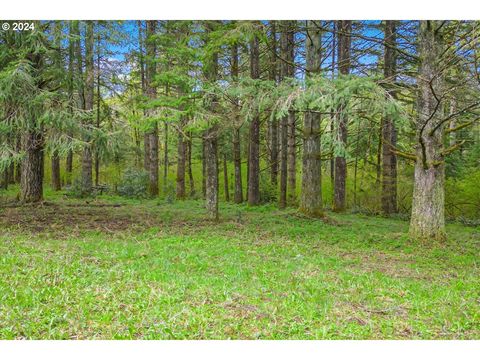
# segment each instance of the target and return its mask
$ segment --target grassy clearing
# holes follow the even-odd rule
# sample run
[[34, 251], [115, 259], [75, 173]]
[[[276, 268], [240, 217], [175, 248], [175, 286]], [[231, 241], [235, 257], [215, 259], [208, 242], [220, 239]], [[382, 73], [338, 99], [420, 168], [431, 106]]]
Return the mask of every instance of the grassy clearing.
[[[448, 225], [449, 242], [443, 246], [412, 244], [405, 235], [409, 224], [405, 221], [355, 215], [330, 215], [327, 223], [302, 217], [294, 210], [279, 211], [273, 206], [248, 207], [222, 204], [220, 224], [204, 221], [202, 201], [190, 201], [168, 204], [162, 201], [127, 200], [105, 196], [94, 202], [53, 198], [50, 205], [31, 208], [0, 208], [0, 338], [65, 339], [227, 339], [384, 339], [480, 339], [480, 272], [478, 267], [480, 244], [480, 228]], [[99, 203], [105, 204], [122, 203], [121, 207], [97, 207]]]

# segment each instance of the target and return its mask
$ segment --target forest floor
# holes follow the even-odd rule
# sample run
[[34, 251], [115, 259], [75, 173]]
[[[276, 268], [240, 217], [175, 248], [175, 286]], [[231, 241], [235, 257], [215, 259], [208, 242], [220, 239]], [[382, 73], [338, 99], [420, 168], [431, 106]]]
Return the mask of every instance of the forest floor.
[[480, 339], [480, 228], [450, 224], [448, 228], [449, 240], [444, 244], [416, 244], [407, 239], [408, 221], [352, 214], [329, 214], [326, 221], [305, 218], [292, 209], [279, 212], [273, 204], [253, 208], [221, 203], [221, 220], [217, 223], [205, 220], [202, 201], [187, 201], [170, 204], [160, 200], [139, 201], [104, 196], [88, 202], [53, 196], [44, 205], [33, 207], [0, 207], [0, 339], [59, 339], [318, 339]]

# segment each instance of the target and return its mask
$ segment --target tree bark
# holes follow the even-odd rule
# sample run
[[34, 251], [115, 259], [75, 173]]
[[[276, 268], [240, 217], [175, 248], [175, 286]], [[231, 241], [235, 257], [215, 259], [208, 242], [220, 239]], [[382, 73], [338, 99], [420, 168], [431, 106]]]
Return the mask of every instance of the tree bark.
[[[243, 202], [243, 192], [241, 164], [241, 152], [240, 127], [238, 124], [239, 120], [239, 116], [236, 108], [235, 110], [235, 114], [233, 134], [233, 149], [234, 171], [234, 202], [238, 204]], [[239, 68], [238, 65], [238, 44], [234, 44], [232, 47], [232, 63], [231, 74], [233, 83], [238, 81]], [[237, 104], [238, 106], [238, 99]]]
[[[85, 108], [88, 118], [85, 122], [86, 127], [90, 127], [93, 122], [94, 83], [94, 55], [93, 51], [94, 41], [94, 25], [93, 21], [87, 21], [85, 48], [86, 49], [85, 56]], [[84, 138], [85, 144], [82, 155], [82, 195], [91, 195], [93, 183], [92, 180], [92, 150], [91, 137], [87, 133], [91, 130], [88, 129]]]
[[208, 218], [214, 220], [218, 220], [219, 216], [218, 211], [218, 164], [217, 127], [213, 126], [205, 131], [205, 151], [206, 191], [206, 209]]
[[[251, 206], [260, 204], [259, 174], [260, 170], [259, 148], [260, 146], [260, 118], [258, 113], [256, 111], [250, 124], [250, 134], [249, 138], [250, 142], [249, 151], [249, 167], [248, 190], [248, 204]], [[257, 36], [254, 37], [250, 45], [250, 63], [251, 79], [258, 79], [260, 75], [259, 52], [259, 41]]]
[[[289, 121], [290, 114], [283, 117], [280, 121], [280, 178], [279, 201], [279, 208], [285, 208], [287, 204], [287, 198], [288, 166], [290, 165], [288, 162], [288, 157]], [[293, 35], [291, 31], [291, 21], [282, 21], [278, 23], [281, 25], [280, 42], [281, 61], [280, 66], [280, 82], [291, 75], [291, 67], [288, 61], [291, 59], [291, 51], [294, 47], [291, 43], [293, 40]]]
[[[382, 121], [382, 210], [384, 214], [391, 214], [397, 212], [397, 162], [396, 155], [393, 150], [396, 148], [396, 128], [393, 120], [391, 116], [385, 116]], [[395, 84], [396, 78], [396, 56], [395, 52], [396, 40], [396, 26], [395, 21], [385, 21], [385, 41], [384, 64], [384, 76], [387, 81]], [[394, 89], [388, 89], [389, 96], [395, 97], [395, 93]]]
[[[156, 72], [156, 65], [155, 63], [156, 47], [155, 43], [152, 39], [155, 33], [156, 25], [156, 21], [150, 19], [146, 24], [146, 54], [147, 56], [145, 64], [145, 86], [146, 96], [151, 100], [156, 99], [156, 89], [153, 84]], [[158, 184], [159, 176], [159, 168], [158, 149], [159, 145], [158, 132], [158, 125], [156, 121], [151, 126], [147, 134], [148, 140], [148, 148], [149, 152], [148, 161], [149, 183], [149, 195], [152, 197], [158, 196], [159, 192]], [[153, 115], [153, 110], [148, 108], [147, 115], [151, 118]]]
[[169, 127], [167, 122], [164, 122], [164, 157], [163, 161], [164, 165], [163, 173], [164, 189], [165, 189], [167, 185], [168, 171], [169, 167], [168, 144], [169, 131]]
[[25, 156], [22, 162], [21, 175], [20, 196], [20, 200], [25, 203], [33, 203], [43, 200], [43, 162], [44, 140], [43, 135], [41, 130], [31, 130], [22, 136], [22, 148], [25, 152]]
[[224, 191], [225, 201], [228, 202], [230, 201], [229, 188], [228, 173], [227, 160], [227, 156], [225, 152], [223, 155], [223, 165], [224, 185]]
[[[186, 141], [185, 143], [184, 138], [181, 128], [178, 132], [177, 156], [177, 163], [176, 186], [176, 198], [180, 200], [184, 200], [186, 195], [185, 186], [185, 174], [186, 152]], [[182, 127], [182, 124], [179, 125]]]
[[[269, 121], [270, 137], [270, 169], [271, 181], [272, 185], [277, 186], [278, 178], [278, 121], [275, 116]], [[271, 23], [271, 27], [270, 44], [271, 49], [270, 54], [270, 60], [269, 79], [276, 83], [277, 81], [277, 50], [276, 27], [276, 21], [272, 19]]]
[[[296, 117], [294, 112], [290, 111], [288, 115], [288, 138], [287, 143], [288, 159], [288, 163], [287, 167], [288, 171], [288, 203], [291, 205], [295, 205], [297, 200], [296, 199]], [[286, 56], [288, 72], [288, 76], [292, 79], [295, 75], [294, 56], [294, 50], [295, 21], [288, 21], [287, 38], [287, 43]]]
[[[97, 36], [97, 74], [96, 78], [97, 98], [97, 111], [96, 126], [98, 130], [100, 128], [101, 108], [100, 80], [100, 49], [101, 43], [100, 45], [101, 37], [100, 39], [100, 32]], [[99, 186], [100, 164], [100, 157], [99, 150], [97, 147], [95, 150], [95, 186]]]
[[[207, 215], [209, 219], [217, 221], [219, 217], [218, 208], [218, 187], [219, 183], [218, 178], [218, 125], [214, 124], [210, 124], [209, 128], [205, 131], [204, 138], [204, 157], [205, 173], [205, 194]], [[204, 65], [204, 71], [206, 79], [211, 82], [215, 82], [217, 79], [218, 67], [218, 54], [215, 52], [208, 56]], [[210, 109], [215, 113], [217, 105], [217, 99], [213, 96], [210, 103]], [[214, 22], [206, 22], [206, 31], [209, 33], [214, 30]]]
[[[322, 202], [321, 181], [321, 121], [320, 114], [311, 112], [307, 112], [304, 116], [303, 139], [303, 156], [302, 187], [300, 211], [307, 215], [317, 217], [323, 216]], [[311, 76], [320, 73], [321, 45], [321, 34], [312, 21], [307, 21], [306, 54], [306, 64], [307, 76]]]
[[[68, 88], [69, 104], [71, 107], [69, 112], [73, 118], [74, 94], [74, 87], [75, 71], [74, 67], [75, 63], [75, 41], [69, 38], [68, 53]], [[67, 153], [65, 165], [65, 184], [70, 185], [72, 180], [73, 160], [73, 150], [69, 149]], [[70, 36], [74, 35], [73, 26], [73, 22], [69, 22], [69, 34]], [[71, 132], [69, 135], [72, 136]]]
[[192, 136], [193, 135], [189, 134], [189, 137], [186, 143], [187, 145], [187, 165], [189, 181], [190, 194], [190, 198], [194, 198], [196, 193], [195, 188], [195, 184], [192, 169]]
[[241, 170], [241, 160], [240, 137], [240, 129], [236, 128], [233, 135], [233, 147], [234, 165], [235, 183], [234, 202], [238, 204], [243, 202], [243, 190]]
[[420, 60], [419, 72], [417, 80], [418, 88], [418, 113], [416, 126], [418, 143], [416, 147], [416, 156], [412, 210], [410, 225], [410, 235], [415, 239], [443, 241], [446, 237], [444, 211], [444, 202], [445, 198], [444, 191], [445, 167], [443, 151], [443, 144], [444, 130], [442, 121], [443, 117], [442, 111], [443, 83], [441, 56], [444, 50], [441, 27], [442, 21], [420, 21], [418, 49]]
[[56, 191], [60, 191], [61, 190], [61, 186], [60, 165], [60, 158], [57, 151], [53, 151], [51, 161], [51, 172], [52, 190]]
[[[339, 70], [342, 75], [348, 75], [350, 71], [350, 50], [351, 40], [350, 36], [352, 27], [352, 21], [346, 20], [339, 20], [337, 23], [338, 45], [338, 66]], [[345, 155], [335, 156], [334, 196], [334, 205], [333, 210], [336, 212], [341, 212], [345, 211], [346, 205], [346, 189], [347, 167]], [[344, 104], [338, 109], [337, 120], [338, 127], [337, 130], [337, 141], [345, 149], [347, 145], [347, 127], [348, 121], [346, 113], [343, 110]]]

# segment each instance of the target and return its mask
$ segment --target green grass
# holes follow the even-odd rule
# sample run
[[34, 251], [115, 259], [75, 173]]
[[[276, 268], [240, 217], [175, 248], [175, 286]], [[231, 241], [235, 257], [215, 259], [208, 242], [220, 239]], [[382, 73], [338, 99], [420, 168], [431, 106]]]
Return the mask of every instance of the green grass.
[[[330, 214], [327, 222], [305, 218], [292, 209], [281, 211], [270, 205], [253, 208], [221, 203], [221, 219], [218, 224], [206, 221], [201, 201], [187, 201], [168, 204], [161, 200], [140, 201], [104, 196], [93, 202], [65, 199], [47, 192], [47, 199], [54, 204], [37, 207], [0, 208], [0, 338], [63, 339], [386, 339], [480, 339], [480, 273], [478, 266], [480, 243], [480, 228], [448, 225], [449, 241], [442, 245], [417, 244], [410, 242], [407, 236], [408, 223], [404, 221], [348, 214], [338, 215]], [[98, 203], [122, 203], [121, 207], [97, 207]]]

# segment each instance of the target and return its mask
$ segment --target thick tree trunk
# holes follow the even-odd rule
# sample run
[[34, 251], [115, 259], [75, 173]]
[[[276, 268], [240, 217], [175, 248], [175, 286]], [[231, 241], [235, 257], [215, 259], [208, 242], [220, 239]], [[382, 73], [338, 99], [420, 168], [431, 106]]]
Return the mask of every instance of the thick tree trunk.
[[[260, 118], [257, 112], [253, 117], [253, 118], [250, 124], [249, 168], [248, 189], [248, 204], [252, 206], [260, 203], [259, 175], [260, 169], [260, 160], [259, 156], [260, 140]], [[251, 77], [253, 79], [258, 79], [260, 75], [259, 52], [259, 39], [255, 36], [250, 45], [250, 55]]]
[[[350, 35], [352, 27], [352, 21], [346, 20], [340, 20], [337, 22], [338, 44], [338, 64], [339, 70], [342, 75], [348, 75], [350, 71], [350, 48], [351, 40]], [[341, 212], [345, 211], [346, 205], [346, 189], [347, 167], [345, 155], [335, 156], [335, 168], [334, 191], [334, 205], [333, 210], [337, 212]], [[343, 110], [343, 106], [340, 106], [337, 116], [338, 129], [337, 140], [344, 149], [347, 145], [347, 127], [348, 121], [346, 113]]]
[[51, 165], [51, 172], [52, 190], [56, 191], [60, 191], [61, 189], [61, 184], [60, 163], [60, 159], [57, 151], [52, 152]]
[[[148, 139], [148, 149], [149, 153], [148, 160], [149, 184], [149, 194], [152, 198], [159, 194], [158, 182], [159, 178], [159, 163], [158, 152], [159, 148], [158, 129], [158, 125], [155, 121], [151, 126], [151, 127], [147, 135]], [[146, 48], [147, 60], [146, 58], [145, 81], [145, 91], [148, 98], [152, 100], [156, 98], [156, 89], [153, 84], [156, 72], [156, 65], [154, 60], [156, 53], [156, 47], [155, 42], [150, 38], [155, 35], [156, 21], [150, 19], [146, 24], [147, 43]], [[147, 116], [151, 117], [154, 111], [150, 108], [147, 112]]]
[[[396, 148], [396, 130], [394, 122], [391, 116], [384, 116], [382, 123], [382, 210], [384, 214], [391, 214], [397, 212], [397, 162], [396, 155], [393, 150]], [[384, 75], [386, 80], [393, 83], [396, 81], [396, 56], [394, 48], [396, 44], [396, 36], [395, 21], [386, 21], [385, 26], [385, 42], [384, 67]], [[391, 88], [388, 95], [395, 97], [395, 91]]]
[[410, 225], [410, 235], [416, 239], [431, 239], [440, 241], [446, 238], [444, 211], [444, 190], [445, 168], [443, 150], [443, 118], [441, 101], [443, 97], [443, 90], [442, 65], [439, 60], [444, 50], [441, 28], [441, 21], [420, 21], [419, 38], [419, 56], [421, 60], [417, 79], [418, 89], [418, 115], [416, 123], [418, 143], [416, 149], [416, 156], [412, 210]]
[[20, 195], [20, 201], [27, 203], [31, 203], [38, 202], [43, 200], [43, 162], [44, 140], [41, 131], [29, 131], [22, 138], [22, 148], [25, 152], [25, 156], [22, 161]]
[[185, 174], [186, 152], [186, 142], [184, 141], [184, 137], [182, 131], [178, 131], [177, 157], [177, 162], [176, 185], [176, 199], [184, 200], [186, 195], [185, 186]]
[[[90, 126], [93, 124], [93, 113], [94, 91], [94, 62], [93, 58], [94, 32], [94, 26], [93, 21], [87, 21], [86, 39], [85, 46], [86, 50], [85, 55], [85, 110], [88, 112], [90, 119], [85, 121], [85, 125]], [[93, 183], [92, 180], [92, 170], [93, 166], [92, 157], [92, 147], [90, 135], [86, 135], [84, 139], [86, 143], [83, 149], [82, 158], [82, 195], [91, 195]]]
[[[311, 112], [307, 112], [304, 116], [303, 139], [303, 157], [302, 180], [301, 202], [300, 211], [310, 216], [318, 217], [323, 215], [322, 204], [321, 181], [321, 121], [320, 114]], [[321, 34], [312, 21], [307, 21], [306, 54], [306, 62], [307, 76], [311, 76], [320, 72], [321, 46]]]

